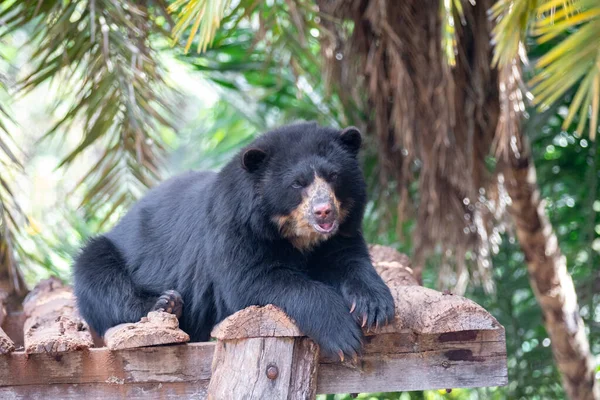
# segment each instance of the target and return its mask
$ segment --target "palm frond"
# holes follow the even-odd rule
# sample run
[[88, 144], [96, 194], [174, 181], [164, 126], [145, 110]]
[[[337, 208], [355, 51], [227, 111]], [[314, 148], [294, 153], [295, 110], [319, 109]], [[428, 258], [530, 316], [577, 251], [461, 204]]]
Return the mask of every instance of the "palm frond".
[[542, 109], [548, 107], [559, 99], [572, 88], [576, 87], [577, 91], [569, 108], [567, 116], [563, 122], [562, 129], [568, 129], [577, 114], [580, 120], [575, 130], [581, 135], [588, 121], [590, 139], [595, 140], [598, 127], [598, 117], [600, 97], [600, 36], [600, 3], [592, 0], [578, 0], [556, 6], [551, 22], [546, 19], [541, 19], [535, 23], [533, 33], [541, 45], [563, 37], [553, 48], [537, 60], [536, 65], [539, 71], [531, 83], [535, 85], [532, 91], [535, 97], [535, 101]]
[[494, 65], [510, 65], [514, 59], [518, 56], [520, 44], [525, 41], [530, 24], [534, 19], [538, 12], [538, 7], [555, 2], [552, 0], [498, 0], [490, 10], [490, 17], [495, 21], [495, 25], [492, 31], [493, 39], [495, 46], [495, 53], [492, 61]]
[[453, 67], [456, 63], [456, 54], [457, 50], [456, 33], [455, 25], [457, 15], [461, 24], [465, 24], [464, 14], [462, 6], [461, 0], [440, 0], [440, 10], [442, 21], [442, 48], [449, 64]]
[[[9, 177], [22, 168], [21, 163], [15, 153], [16, 146], [10, 134], [4, 121], [11, 120], [10, 115], [5, 106], [0, 104], [0, 281], [8, 283], [9, 287], [0, 287], [0, 291], [4, 291], [19, 296], [24, 295], [27, 289], [24, 283], [22, 274], [16, 263], [15, 257], [19, 244], [16, 238], [26, 219], [24, 214], [9, 183]], [[2, 83], [3, 79], [0, 79], [0, 90], [4, 90]]]
[[[141, 193], [141, 189], [156, 181], [164, 153], [161, 130], [172, 128], [171, 96], [173, 92], [164, 80], [161, 67], [151, 43], [155, 37], [167, 36], [156, 17], [168, 15], [161, 2], [148, 5], [134, 1], [91, 0], [87, 1], [67, 0], [44, 1], [27, 0], [16, 2], [0, 11], [0, 19], [5, 21], [4, 29], [0, 30], [0, 38], [18, 29], [24, 29], [31, 32], [31, 43], [36, 49], [30, 59], [34, 71], [22, 79], [18, 88], [21, 93], [29, 91], [50, 80], [60, 86], [56, 108], [63, 106], [67, 110], [47, 133], [44, 139], [63, 135], [66, 130], [82, 127], [81, 143], [66, 155], [59, 166], [70, 165], [84, 150], [101, 143], [105, 149], [98, 164], [88, 171], [80, 186], [87, 193], [83, 205], [90, 210], [95, 210], [98, 204], [111, 203], [123, 204], [133, 200]], [[109, 168], [111, 175], [104, 173]]]
[[197, 34], [198, 34], [198, 43], [197, 52], [204, 52], [212, 42], [224, 16], [224, 14], [230, 2], [229, 0], [177, 0], [170, 5], [168, 9], [171, 13], [178, 12], [178, 21], [173, 29], [173, 34], [175, 43], [179, 40], [183, 33], [191, 26], [191, 27], [185, 47], [185, 52], [188, 52]]
[[533, 86], [534, 103], [544, 109], [549, 107], [573, 88], [577, 88], [577, 92], [569, 108], [568, 114], [563, 123], [563, 129], [568, 129], [577, 114], [580, 118], [575, 131], [581, 135], [587, 123], [590, 139], [594, 140], [598, 127], [598, 115], [600, 99], [600, 28], [600, 3], [594, 0], [501, 0], [496, 3], [490, 13], [496, 24], [494, 30], [495, 50], [494, 63], [500, 65], [509, 65], [518, 54], [521, 43], [525, 43], [528, 36], [534, 37], [539, 44], [553, 44], [547, 52], [535, 62], [536, 74], [530, 82]]

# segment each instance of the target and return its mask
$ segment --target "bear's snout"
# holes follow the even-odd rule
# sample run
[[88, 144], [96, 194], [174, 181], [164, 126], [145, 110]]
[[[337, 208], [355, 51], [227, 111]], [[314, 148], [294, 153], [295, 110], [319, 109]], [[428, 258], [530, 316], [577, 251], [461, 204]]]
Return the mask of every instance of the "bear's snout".
[[313, 206], [313, 215], [318, 219], [316, 220], [321, 221], [325, 222], [325, 220], [329, 218], [332, 213], [332, 204], [329, 202], [324, 202], [322, 203], [318, 203], [314, 205]]
[[320, 233], [332, 233], [337, 226], [338, 211], [336, 206], [335, 195], [329, 184], [317, 176], [314, 182], [309, 188], [308, 193], [310, 204], [309, 211], [310, 215], [308, 217], [315, 230]]
[[336, 228], [337, 218], [337, 213], [334, 205], [332, 200], [328, 200], [323, 202], [323, 201], [314, 203], [312, 207], [312, 211], [315, 227], [316, 230], [321, 233], [330, 233]]

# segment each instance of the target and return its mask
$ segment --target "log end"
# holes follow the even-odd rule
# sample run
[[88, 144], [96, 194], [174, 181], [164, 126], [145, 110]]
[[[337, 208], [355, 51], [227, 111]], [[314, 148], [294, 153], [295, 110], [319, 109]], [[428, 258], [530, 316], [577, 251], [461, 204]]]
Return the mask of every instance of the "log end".
[[8, 354], [16, 350], [13, 342], [8, 336], [1, 328], [0, 331], [0, 355]]
[[109, 329], [104, 336], [104, 340], [108, 349], [115, 350], [168, 344], [183, 343], [190, 341], [189, 335], [180, 329], [178, 321], [175, 315], [160, 311], [154, 311], [149, 313], [138, 322], [121, 324]]
[[262, 337], [293, 337], [304, 336], [298, 328], [293, 320], [279, 308], [273, 305], [267, 305], [263, 307], [257, 306], [251, 306], [237, 312], [230, 316], [214, 327], [211, 333], [212, 337], [222, 340], [247, 338]]

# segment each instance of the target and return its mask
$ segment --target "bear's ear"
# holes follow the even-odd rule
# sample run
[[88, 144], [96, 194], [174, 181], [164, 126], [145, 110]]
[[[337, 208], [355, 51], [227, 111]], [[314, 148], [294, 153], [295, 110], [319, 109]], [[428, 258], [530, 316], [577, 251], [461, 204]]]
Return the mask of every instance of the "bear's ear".
[[361, 146], [362, 141], [361, 134], [358, 128], [352, 126], [348, 127], [341, 131], [340, 135], [340, 139], [344, 147], [354, 154], [358, 154]]
[[250, 172], [254, 172], [259, 169], [262, 164], [266, 160], [267, 154], [266, 152], [260, 149], [256, 148], [252, 148], [245, 151], [242, 157], [242, 164], [243, 168]]

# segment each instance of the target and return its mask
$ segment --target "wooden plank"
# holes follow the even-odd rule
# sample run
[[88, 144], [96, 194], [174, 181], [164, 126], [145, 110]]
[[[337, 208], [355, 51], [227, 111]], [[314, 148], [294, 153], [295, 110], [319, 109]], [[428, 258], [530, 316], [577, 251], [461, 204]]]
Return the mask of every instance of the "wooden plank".
[[[366, 337], [364, 352], [357, 365], [321, 358], [317, 376], [317, 393], [419, 390], [438, 388], [478, 387], [506, 385], [507, 377], [504, 329], [454, 332], [436, 335], [422, 335], [406, 330], [398, 333], [371, 335]], [[103, 348], [84, 351], [64, 353], [56, 357], [45, 354], [35, 354], [27, 356], [23, 351], [0, 357], [0, 386], [22, 385], [69, 384], [98, 384], [118, 380], [129, 384], [187, 382], [193, 386], [193, 382], [211, 379], [211, 366], [215, 343], [209, 342], [114, 351]]]
[[103, 383], [117, 380], [125, 383], [170, 382], [185, 382], [210, 379], [212, 358], [214, 350], [214, 342], [185, 345], [175, 345], [111, 351], [106, 348], [93, 348], [88, 350], [62, 353], [57, 355], [43, 354], [25, 354], [25, 352], [15, 352], [7, 356], [0, 356], [0, 386], [26, 385]]
[[[473, 340], [450, 342], [440, 345], [441, 349], [412, 352], [396, 352], [384, 354], [374, 352], [367, 354], [360, 358], [357, 364], [349, 363], [321, 363], [319, 369], [317, 393], [384, 392], [474, 387], [501, 386], [507, 384], [506, 354], [504, 341], [487, 341]], [[426, 343], [435, 341], [426, 339]], [[407, 350], [408, 345], [402, 347]]]
[[177, 343], [184, 343], [189, 341], [189, 335], [180, 329], [177, 317], [173, 314], [161, 311], [152, 311], [138, 322], [121, 324], [111, 328], [105, 333], [104, 338], [106, 345], [110, 350], [125, 349]]
[[117, 399], [138, 400], [158, 399], [173, 400], [199, 400], [207, 398], [208, 380], [172, 383], [158, 383], [124, 384], [118, 382], [87, 384], [32, 385], [9, 387], [0, 387], [0, 398], [9, 400], [78, 400], [82, 399], [91, 400], [113, 400]]

